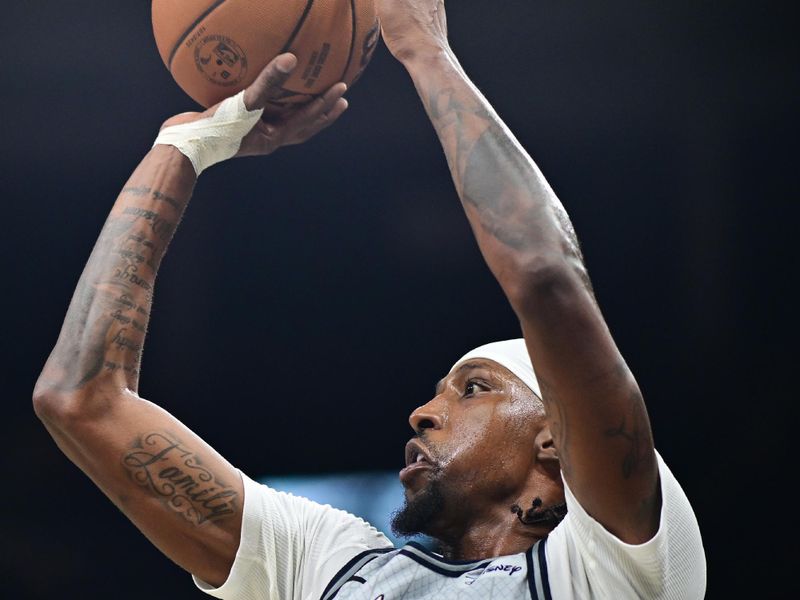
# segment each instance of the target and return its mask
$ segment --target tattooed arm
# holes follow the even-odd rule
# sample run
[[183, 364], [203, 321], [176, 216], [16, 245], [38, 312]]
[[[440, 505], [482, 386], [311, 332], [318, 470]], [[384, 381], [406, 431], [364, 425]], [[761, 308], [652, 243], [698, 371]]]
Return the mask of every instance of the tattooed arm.
[[657, 531], [660, 502], [657, 466], [646, 408], [636, 382], [615, 345], [594, 298], [579, 246], [568, 215], [538, 168], [464, 72], [447, 42], [447, 27], [443, 0], [378, 0], [385, 42], [394, 56], [403, 63], [412, 78], [445, 151], [454, 183], [484, 258], [503, 289], [517, 315], [542, 388], [546, 410], [564, 475], [577, 498], [588, 512], [623, 541], [634, 543], [650, 539]]
[[[121, 191], [80, 279], [57, 341], [34, 390], [34, 409], [65, 454], [82, 469], [155, 545], [181, 566], [210, 584], [219, 585], [225, 581], [238, 548], [243, 496], [241, 479], [235, 469], [194, 433], [161, 408], [137, 396], [142, 348], [150, 313], [157, 270], [188, 202], [195, 182], [195, 171], [189, 160], [172, 146], [156, 145], [147, 155]], [[283, 145], [300, 143], [336, 120], [347, 106], [340, 83], [315, 102], [288, 117], [268, 123], [260, 121], [242, 141], [239, 155], [268, 154]], [[247, 109], [263, 108], [297, 62], [286, 56], [273, 61], [245, 93], [244, 100]], [[165, 126], [190, 121], [213, 114], [215, 107], [203, 114], [185, 113], [166, 122]]]

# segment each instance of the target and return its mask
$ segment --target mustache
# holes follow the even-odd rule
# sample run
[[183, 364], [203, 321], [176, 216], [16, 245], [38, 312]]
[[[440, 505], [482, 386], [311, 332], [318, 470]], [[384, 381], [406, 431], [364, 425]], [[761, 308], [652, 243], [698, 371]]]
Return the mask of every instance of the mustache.
[[434, 444], [426, 437], [426, 433], [424, 430], [420, 432], [415, 432], [413, 437], [421, 442], [421, 443], [429, 453], [433, 459], [435, 459], [438, 464], [441, 454]]
[[430, 439], [426, 437], [426, 431], [415, 432], [413, 438], [417, 440], [422, 444], [432, 460], [432, 470], [434, 474], [440, 474], [443, 470], [442, 466], [445, 455]]

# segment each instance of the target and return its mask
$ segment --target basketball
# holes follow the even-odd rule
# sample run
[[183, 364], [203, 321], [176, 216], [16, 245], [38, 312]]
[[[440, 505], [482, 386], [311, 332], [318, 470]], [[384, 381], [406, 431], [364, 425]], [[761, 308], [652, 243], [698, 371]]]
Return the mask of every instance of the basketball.
[[276, 111], [307, 102], [342, 80], [350, 87], [360, 76], [370, 59], [380, 37], [380, 26], [373, 0], [152, 0], [152, 21], [156, 44], [162, 59], [177, 83], [190, 97], [205, 107], [211, 106], [247, 87], [274, 57], [284, 52], [292, 52], [297, 56], [298, 65], [273, 102]]

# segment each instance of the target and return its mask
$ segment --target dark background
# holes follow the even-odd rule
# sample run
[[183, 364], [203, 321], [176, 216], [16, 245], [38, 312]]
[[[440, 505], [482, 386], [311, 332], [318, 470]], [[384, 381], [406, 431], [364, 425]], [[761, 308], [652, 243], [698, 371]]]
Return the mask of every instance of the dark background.
[[[790, 460], [796, 419], [795, 346], [791, 331], [797, 258], [794, 251], [797, 159], [796, 27], [785, 2], [671, 0], [665, 3], [612, 0], [589, 3], [518, 0], [449, 2], [450, 39], [465, 67], [543, 169], [574, 219], [603, 311], [647, 398], [658, 447], [691, 497], [703, 531], [709, 562], [709, 597], [797, 597], [797, 496], [785, 490], [798, 473]], [[400, 468], [409, 410], [430, 398], [434, 383], [464, 351], [480, 343], [518, 335], [515, 319], [473, 242], [436, 139], [406, 74], [381, 46], [365, 76], [349, 95], [352, 107], [336, 127], [308, 144], [262, 159], [225, 164], [205, 173], [161, 271], [140, 392], [178, 416], [235, 464], [253, 476]], [[56, 337], [74, 285], [119, 187], [150, 145], [163, 118], [193, 108], [162, 65], [152, 40], [148, 2], [4, 2], [0, 27], [2, 171], [2, 359], [3, 401], [0, 563], [4, 597], [200, 598], [187, 575], [160, 555], [59, 451], [31, 411], [30, 391]]]

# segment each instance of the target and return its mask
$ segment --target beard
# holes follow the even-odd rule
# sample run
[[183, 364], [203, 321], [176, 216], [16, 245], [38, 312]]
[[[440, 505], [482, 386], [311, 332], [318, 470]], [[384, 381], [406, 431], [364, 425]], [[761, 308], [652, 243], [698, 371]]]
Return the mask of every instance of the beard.
[[391, 528], [395, 535], [399, 537], [410, 537], [420, 534], [432, 535], [434, 521], [442, 514], [445, 504], [445, 495], [443, 491], [441, 482], [434, 478], [427, 486], [410, 500], [406, 499], [404, 505], [392, 515]]

